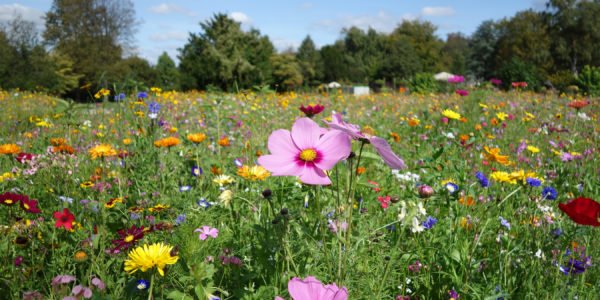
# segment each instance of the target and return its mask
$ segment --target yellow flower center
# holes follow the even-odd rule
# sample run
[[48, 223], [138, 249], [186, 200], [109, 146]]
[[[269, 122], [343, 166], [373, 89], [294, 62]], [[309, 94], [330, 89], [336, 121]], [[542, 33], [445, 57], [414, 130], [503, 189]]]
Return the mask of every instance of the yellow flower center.
[[307, 162], [311, 162], [315, 160], [317, 156], [317, 152], [313, 149], [304, 149], [300, 154], [300, 159]]
[[29, 211], [30, 207], [28, 204], [24, 203], [23, 206], [27, 211], [28, 209]]
[[133, 235], [129, 235], [125, 237], [124, 241], [128, 243], [133, 241], [134, 240], [134, 236]]
[[13, 200], [9, 199], [6, 199], [5, 202], [7, 204], [13, 204]]

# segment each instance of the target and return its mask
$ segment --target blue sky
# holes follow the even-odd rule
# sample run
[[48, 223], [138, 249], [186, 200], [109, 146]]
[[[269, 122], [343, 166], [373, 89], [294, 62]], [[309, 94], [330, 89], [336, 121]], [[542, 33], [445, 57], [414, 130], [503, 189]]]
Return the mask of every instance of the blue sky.
[[[177, 49], [182, 47], [186, 42], [190, 32], [200, 32], [199, 23], [207, 20], [214, 14], [220, 12], [225, 13], [240, 22], [245, 29], [255, 27], [268, 36], [279, 51], [297, 47], [305, 36], [310, 34], [318, 47], [332, 43], [339, 38], [342, 28], [356, 26], [365, 29], [370, 27], [382, 32], [389, 32], [405, 19], [418, 19], [430, 21], [438, 27], [437, 34], [444, 39], [448, 32], [462, 32], [470, 35], [482, 21], [492, 19], [496, 20], [512, 16], [518, 11], [531, 8], [539, 10], [544, 8], [545, 0], [516, 0], [496, 1], [466, 0], [444, 1], [409, 1], [373, 0], [369, 1], [341, 0], [320, 1], [306, 0], [281, 1], [265, 0], [225, 0], [217, 1], [195, 0], [179, 0], [173, 1], [150, 0], [146, 1], [133, 1], [137, 17], [140, 21], [133, 51], [153, 63], [162, 52], [167, 51], [175, 60], [178, 53]], [[52, 5], [52, 0], [32, 0], [12, 1], [0, 0], [0, 22], [13, 18], [16, 13], [22, 14], [24, 18], [35, 22], [43, 29], [43, 15]]]

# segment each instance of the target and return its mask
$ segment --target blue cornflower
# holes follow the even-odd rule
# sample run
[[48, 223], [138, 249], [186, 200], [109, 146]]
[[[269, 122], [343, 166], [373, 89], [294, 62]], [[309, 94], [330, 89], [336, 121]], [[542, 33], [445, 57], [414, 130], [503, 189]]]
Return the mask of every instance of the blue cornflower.
[[437, 219], [430, 216], [428, 216], [424, 222], [423, 221], [422, 226], [426, 229], [431, 229], [436, 223], [437, 225], [438, 220]]
[[126, 95], [124, 93], [120, 93], [120, 94], [114, 96], [114, 101], [118, 102], [123, 100], [124, 98], [125, 100]]
[[150, 104], [148, 104], [148, 113], [150, 113], [150, 115], [158, 115], [158, 111], [160, 111], [160, 104], [159, 104], [156, 102], [150, 102]]
[[148, 289], [150, 285], [148, 281], [143, 279], [138, 279], [136, 283], [136, 289], [141, 290], [139, 291]]
[[175, 224], [178, 225], [183, 224], [181, 223], [185, 222], [186, 218], [186, 214], [182, 214], [178, 215], [175, 221]]
[[238, 158], [236, 158], [235, 160], [234, 158], [234, 164], [237, 166], [235, 167], [241, 168], [243, 166], [243, 162]]
[[541, 184], [541, 180], [540, 180], [536, 178], [527, 177], [526, 180], [526, 182], [529, 186], [534, 187], [539, 187]]
[[552, 232], [551, 232], [554, 237], [558, 237], [562, 234], [562, 230], [559, 228], [555, 228], [557, 229], [552, 230]]
[[489, 181], [488, 179], [482, 172], [478, 171], [475, 175], [479, 182], [482, 187], [488, 187], [489, 185]]
[[192, 166], [191, 173], [192, 171], [192, 175], [197, 177], [198, 176], [203, 174], [203, 169], [200, 167], [196, 166]]
[[138, 92], [137, 97], [139, 99], [143, 99], [148, 97], [148, 96], [147, 92]]
[[510, 224], [508, 221], [508, 220], [505, 219], [501, 216], [499, 216], [499, 218], [501, 225], [505, 227], [510, 230], [511, 225]]
[[542, 197], [543, 197], [548, 200], [556, 200], [558, 195], [556, 189], [550, 186], [547, 186], [543, 188], [542, 193]]
[[201, 198], [197, 203], [197, 205], [201, 207], [206, 209], [210, 207], [211, 205], [212, 207], [212, 204], [204, 198]]
[[445, 186], [446, 190], [451, 194], [453, 194], [459, 190], [459, 187], [455, 183], [449, 182], [445, 184]]

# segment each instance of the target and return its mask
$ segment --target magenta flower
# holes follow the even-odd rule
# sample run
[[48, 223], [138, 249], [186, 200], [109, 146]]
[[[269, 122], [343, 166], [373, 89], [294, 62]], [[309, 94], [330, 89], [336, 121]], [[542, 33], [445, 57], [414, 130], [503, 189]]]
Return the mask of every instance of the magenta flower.
[[395, 154], [385, 139], [361, 133], [360, 127], [354, 124], [350, 124], [343, 121], [342, 115], [338, 113], [334, 113], [331, 122], [324, 121], [332, 129], [340, 130], [349, 135], [351, 138], [367, 142], [373, 145], [376, 150], [390, 168], [395, 169], [402, 169], [406, 168], [404, 161]]
[[218, 230], [216, 228], [212, 228], [208, 226], [202, 226], [202, 228], [198, 228], [193, 231], [196, 232], [200, 232], [199, 237], [200, 240], [206, 240], [208, 237], [209, 236], [213, 238], [217, 238], [218, 234]]
[[465, 81], [465, 80], [464, 76], [458, 75], [454, 75], [450, 77], [449, 77], [447, 81], [449, 83], [461, 83]]
[[77, 279], [73, 276], [69, 275], [56, 275], [52, 280], [51, 285], [54, 286], [62, 284], [66, 284], [74, 281]]
[[76, 285], [72, 290], [72, 295], [76, 297], [75, 299], [82, 297], [87, 299], [92, 297], [93, 294], [91, 289], [88, 287], [80, 285]]
[[339, 288], [335, 283], [325, 286], [318, 280], [315, 277], [309, 276], [303, 280], [299, 278], [295, 277], [288, 282], [288, 290], [293, 300], [344, 300], [348, 299], [348, 292], [345, 287]]
[[259, 157], [258, 163], [273, 174], [273, 176], [298, 176], [303, 183], [314, 185], [330, 185], [331, 181], [324, 171], [330, 170], [337, 162], [348, 157], [351, 150], [351, 142], [347, 135], [337, 130], [325, 131], [309, 118], [299, 118], [294, 124], [291, 131], [280, 129], [273, 132], [268, 139], [268, 148], [271, 154]]
[[470, 93], [466, 90], [458, 89], [454, 92], [457, 94], [461, 96], [466, 96]]

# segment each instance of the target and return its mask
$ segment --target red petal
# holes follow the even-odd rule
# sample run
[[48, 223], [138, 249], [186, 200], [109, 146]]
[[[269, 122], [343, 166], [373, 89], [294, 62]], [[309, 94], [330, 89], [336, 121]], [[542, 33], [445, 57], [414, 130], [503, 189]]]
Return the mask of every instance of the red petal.
[[588, 198], [579, 197], [579, 198], [574, 199], [567, 203], [566, 204], [562, 203], [559, 204], [559, 208], [566, 214], [576, 223], [581, 225], [600, 226], [600, 203]]

